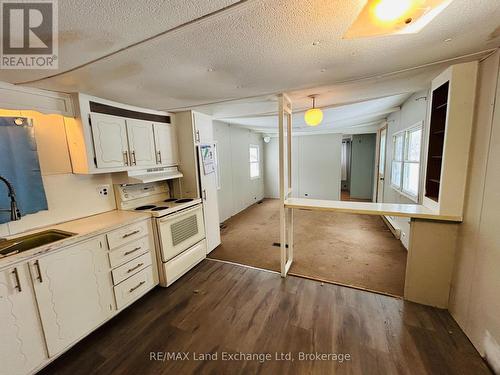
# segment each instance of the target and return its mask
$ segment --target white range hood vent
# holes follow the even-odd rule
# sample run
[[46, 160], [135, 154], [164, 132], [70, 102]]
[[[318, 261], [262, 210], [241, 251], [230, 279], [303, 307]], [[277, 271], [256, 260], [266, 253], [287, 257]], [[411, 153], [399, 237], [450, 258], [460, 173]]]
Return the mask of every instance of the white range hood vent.
[[113, 182], [115, 184], [129, 184], [148, 183], [157, 181], [161, 181], [179, 178], [183, 177], [183, 174], [179, 171], [177, 167], [163, 167], [159, 168], [153, 168], [145, 170], [137, 170], [125, 172], [115, 173], [112, 174]]

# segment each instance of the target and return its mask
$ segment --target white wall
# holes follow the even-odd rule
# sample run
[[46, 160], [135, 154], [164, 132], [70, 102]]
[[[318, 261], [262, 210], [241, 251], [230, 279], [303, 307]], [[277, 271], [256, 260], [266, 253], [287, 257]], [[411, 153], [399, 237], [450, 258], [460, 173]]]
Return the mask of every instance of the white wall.
[[478, 89], [476, 99], [476, 108], [473, 128], [466, 195], [464, 210], [464, 221], [459, 227], [455, 268], [451, 292], [450, 312], [483, 356], [493, 346], [491, 338], [500, 344], [500, 232], [497, 227], [500, 222], [500, 148], [500, 81], [499, 70], [500, 51], [479, 63]]
[[[219, 208], [219, 213], [221, 222], [236, 214], [251, 205], [263, 199], [264, 195], [264, 174], [263, 167], [265, 158], [263, 144], [262, 135], [253, 131], [234, 126], [218, 121], [214, 121], [214, 138], [217, 143], [218, 159], [219, 159], [220, 189], [218, 192]], [[259, 145], [261, 161], [261, 173], [258, 179], [250, 179], [249, 162], [249, 145]]]
[[[322, 199], [340, 200], [341, 170], [341, 154], [342, 134], [326, 134], [324, 135], [308, 135], [293, 137], [292, 148], [292, 176], [293, 196]], [[279, 164], [278, 139], [274, 137], [269, 144], [265, 144], [265, 197], [270, 198], [279, 198]]]
[[76, 175], [72, 174], [70, 158], [66, 140], [63, 117], [59, 115], [44, 115], [37, 112], [27, 111], [0, 110], [0, 116], [21, 116], [33, 118], [38, 151], [43, 181], [48, 203], [48, 210], [25, 216], [21, 220], [0, 225], [0, 237], [15, 234], [36, 228], [112, 210], [116, 208], [114, 196], [111, 189], [110, 196], [103, 198], [97, 192], [97, 185], [108, 184], [112, 187], [112, 182], [109, 174], [93, 175]]
[[[415, 202], [396, 191], [391, 186], [391, 165], [393, 149], [393, 135], [400, 131], [408, 128], [422, 121], [424, 122], [424, 128], [428, 128], [427, 121], [427, 110], [429, 94], [428, 90], [424, 90], [413, 95], [402, 105], [400, 110], [391, 114], [387, 120], [387, 134], [386, 151], [385, 168], [386, 174], [384, 182], [384, 187], [383, 202], [389, 203], [415, 204]], [[404, 246], [408, 249], [410, 229], [410, 224], [408, 218], [390, 217], [391, 224], [401, 230], [401, 240]], [[424, 174], [423, 167], [426, 161], [422, 159], [421, 177]], [[422, 156], [424, 156], [424, 146], [422, 141]], [[421, 99], [426, 96], [428, 99]]]

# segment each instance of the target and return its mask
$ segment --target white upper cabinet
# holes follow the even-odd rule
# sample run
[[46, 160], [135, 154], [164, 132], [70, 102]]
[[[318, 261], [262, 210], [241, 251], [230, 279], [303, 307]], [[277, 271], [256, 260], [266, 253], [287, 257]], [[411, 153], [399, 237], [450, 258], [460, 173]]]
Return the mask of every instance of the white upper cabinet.
[[[64, 117], [67, 141], [70, 153], [73, 173], [87, 174], [120, 172], [144, 169], [156, 166], [177, 165], [177, 147], [173, 125], [171, 121], [172, 115], [166, 112], [147, 109], [114, 102], [79, 93], [72, 96], [75, 110], [75, 118]], [[155, 136], [154, 127], [158, 127], [158, 133], [163, 132], [164, 136]], [[167, 127], [160, 131], [159, 125]]]
[[47, 357], [44, 340], [35, 298], [28, 269], [26, 263], [0, 272], [0, 375], [26, 374], [31, 372], [45, 361]]
[[129, 165], [129, 150], [127, 136], [127, 128], [125, 120], [121, 118], [113, 116], [98, 114], [90, 114], [95, 154], [95, 160], [98, 168], [103, 168], [124, 167]]
[[195, 141], [198, 143], [209, 143], [213, 142], [214, 138], [213, 131], [213, 122], [212, 117], [198, 112], [193, 112], [193, 119], [195, 135]]
[[112, 282], [105, 244], [104, 235], [30, 262], [30, 269], [50, 357], [57, 354], [97, 327], [112, 316], [115, 308], [112, 290]]
[[155, 145], [155, 141], [153, 131], [153, 124], [147, 121], [127, 119], [126, 121], [129, 144], [130, 160], [132, 166], [153, 166], [156, 164]]
[[175, 128], [172, 124], [160, 123], [154, 123], [154, 136], [156, 148], [156, 160], [158, 165], [167, 166], [173, 166], [178, 164], [178, 150], [176, 134]]

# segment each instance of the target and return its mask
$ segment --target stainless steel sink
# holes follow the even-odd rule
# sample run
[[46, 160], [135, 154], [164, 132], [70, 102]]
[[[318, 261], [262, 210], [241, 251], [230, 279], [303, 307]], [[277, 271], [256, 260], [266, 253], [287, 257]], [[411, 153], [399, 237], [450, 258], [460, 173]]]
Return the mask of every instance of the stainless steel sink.
[[33, 249], [44, 245], [56, 242], [75, 235], [75, 233], [73, 233], [57, 230], [48, 230], [20, 237], [9, 240], [0, 241], [0, 258]]

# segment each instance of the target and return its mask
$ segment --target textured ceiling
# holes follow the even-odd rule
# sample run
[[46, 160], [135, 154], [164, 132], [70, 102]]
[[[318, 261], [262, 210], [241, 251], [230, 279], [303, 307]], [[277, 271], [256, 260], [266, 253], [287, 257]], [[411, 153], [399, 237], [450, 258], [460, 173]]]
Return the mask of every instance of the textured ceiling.
[[[358, 95], [359, 84], [367, 99], [412, 91], [411, 81], [417, 73], [429, 77], [432, 67], [420, 72], [408, 73], [377, 79], [381, 75], [497, 47], [499, 43], [500, 2], [496, 0], [456, 0], [418, 34], [347, 40], [341, 38], [366, 2], [361, 0], [251, 0], [239, 2], [218, 0], [204, 1], [187, 0], [167, 1], [154, 0], [132, 1], [118, 1], [60, 0], [60, 71], [0, 71], [0, 80], [17, 83], [29, 81], [26, 85], [67, 92], [80, 91], [109, 99], [156, 109], [171, 109], [290, 91], [301, 107], [305, 105], [308, 88], [322, 86], [330, 97], [327, 105], [361, 100]], [[364, 77], [375, 77], [368, 89], [368, 81], [344, 83]], [[382, 84], [387, 81], [391, 83], [378, 92], [374, 83]], [[190, 22], [212, 12], [216, 13], [195, 22]], [[175, 30], [152, 37], [173, 28]], [[413, 86], [423, 85], [414, 81]]]
[[[296, 134], [303, 132], [311, 133], [318, 132], [324, 133], [328, 132], [343, 133], [374, 132], [380, 124], [389, 114], [398, 110], [411, 94], [405, 93], [356, 103], [323, 108], [324, 117], [320, 126], [313, 128], [306, 125], [304, 121], [304, 110], [298, 110], [293, 113], [292, 123]], [[238, 101], [226, 103], [222, 105], [211, 105], [199, 108], [205, 112], [210, 114], [216, 119], [228, 123], [249, 128], [267, 134], [277, 133], [278, 118], [276, 114], [277, 100], [276, 96], [254, 98], [251, 102]]]

